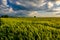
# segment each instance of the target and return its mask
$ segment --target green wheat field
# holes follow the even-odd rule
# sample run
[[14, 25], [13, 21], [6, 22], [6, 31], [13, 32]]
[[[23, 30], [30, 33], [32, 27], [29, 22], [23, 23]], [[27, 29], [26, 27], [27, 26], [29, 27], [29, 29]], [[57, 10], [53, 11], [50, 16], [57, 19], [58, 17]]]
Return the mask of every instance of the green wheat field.
[[58, 17], [59, 18], [55, 18], [49, 17], [51, 18], [47, 17], [35, 18], [32, 17], [28, 18], [30, 17], [26, 18], [22, 17], [23, 18], [0, 18], [0, 40], [60, 40], [60, 18]]

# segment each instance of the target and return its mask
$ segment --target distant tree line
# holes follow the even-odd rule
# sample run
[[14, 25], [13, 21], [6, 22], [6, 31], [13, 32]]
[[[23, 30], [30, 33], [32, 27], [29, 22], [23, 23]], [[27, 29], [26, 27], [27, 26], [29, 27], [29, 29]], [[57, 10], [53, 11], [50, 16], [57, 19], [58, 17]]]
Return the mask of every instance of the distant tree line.
[[11, 17], [13, 16], [3, 15], [1, 16], [0, 17], [1, 18], [6, 18]]
[[[11, 17], [15, 18], [13, 16], [3, 15], [1, 16], [0, 17], [1, 18], [7, 18]], [[36, 16], [33, 17], [36, 18]]]

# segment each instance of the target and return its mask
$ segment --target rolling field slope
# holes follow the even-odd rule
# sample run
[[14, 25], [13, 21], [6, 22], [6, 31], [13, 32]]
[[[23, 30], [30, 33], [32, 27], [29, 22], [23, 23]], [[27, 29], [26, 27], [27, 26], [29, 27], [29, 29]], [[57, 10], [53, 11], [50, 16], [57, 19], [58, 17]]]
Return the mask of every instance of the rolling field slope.
[[60, 18], [0, 18], [0, 40], [60, 40]]

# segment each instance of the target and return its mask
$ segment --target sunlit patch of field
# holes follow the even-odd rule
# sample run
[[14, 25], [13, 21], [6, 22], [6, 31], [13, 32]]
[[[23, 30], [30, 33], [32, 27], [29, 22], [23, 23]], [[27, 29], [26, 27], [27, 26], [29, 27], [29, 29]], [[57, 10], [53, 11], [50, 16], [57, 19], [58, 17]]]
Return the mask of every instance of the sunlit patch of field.
[[47, 18], [0, 18], [0, 39], [2, 40], [6, 39], [4, 40], [60, 40], [60, 18], [49, 18], [45, 17]]

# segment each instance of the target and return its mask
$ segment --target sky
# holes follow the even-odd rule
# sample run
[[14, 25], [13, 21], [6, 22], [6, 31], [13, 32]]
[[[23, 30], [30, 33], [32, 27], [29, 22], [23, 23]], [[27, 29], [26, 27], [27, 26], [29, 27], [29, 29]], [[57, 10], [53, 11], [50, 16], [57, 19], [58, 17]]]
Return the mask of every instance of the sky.
[[60, 17], [60, 0], [7, 0], [9, 1], [5, 0], [0, 0], [0, 7], [1, 11], [0, 9], [0, 14], [5, 14], [15, 16], [19, 16], [17, 17], [21, 16], [34, 17], [32, 16], [43, 17]]

